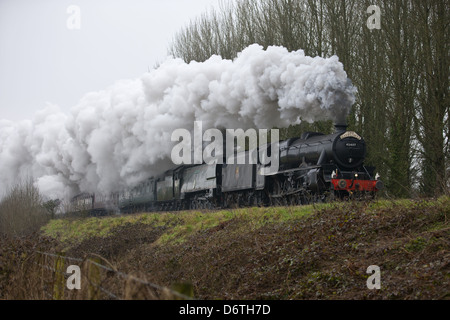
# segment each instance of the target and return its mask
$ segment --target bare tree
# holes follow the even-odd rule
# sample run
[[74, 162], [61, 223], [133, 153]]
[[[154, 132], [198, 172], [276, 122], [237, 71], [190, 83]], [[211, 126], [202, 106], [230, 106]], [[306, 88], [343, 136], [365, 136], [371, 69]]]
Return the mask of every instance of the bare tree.
[[449, 130], [449, 113], [450, 104], [448, 92], [449, 88], [449, 23], [450, 19], [448, 3], [443, 0], [424, 1], [413, 0], [411, 4], [411, 29], [415, 32], [416, 40], [417, 59], [412, 62], [419, 79], [418, 94], [418, 99], [416, 103], [415, 123], [416, 135], [422, 146], [423, 171], [422, 188], [423, 192], [428, 195], [440, 194], [446, 191], [448, 178], [448, 173], [446, 166], [448, 162]]
[[[207, 13], [179, 32], [168, 51], [188, 62], [192, 60], [203, 61], [214, 53], [230, 59], [247, 46], [255, 42], [265, 47], [272, 45], [281, 45], [291, 50], [303, 49], [307, 55], [326, 57], [337, 54], [348, 75], [358, 89], [357, 100], [348, 118], [350, 127], [361, 132], [366, 138], [369, 148], [367, 162], [378, 167], [386, 180], [388, 189], [394, 196], [409, 196], [420, 178], [421, 191], [428, 195], [440, 194], [447, 191], [450, 184], [450, 116], [448, 91], [449, 83], [449, 7], [444, 0], [379, 0], [378, 5], [381, 12], [381, 30], [369, 30], [366, 25], [368, 7], [374, 3], [368, 0], [237, 0], [223, 3], [219, 11]], [[282, 130], [282, 137], [296, 135], [303, 129], [319, 129], [326, 132], [330, 130], [329, 121], [315, 124], [303, 124]]]
[[19, 182], [13, 187], [9, 191], [0, 203], [0, 233], [9, 235], [18, 236], [26, 235], [37, 231], [48, 221], [50, 217], [43, 205], [43, 200], [41, 195], [30, 179], [24, 182]]

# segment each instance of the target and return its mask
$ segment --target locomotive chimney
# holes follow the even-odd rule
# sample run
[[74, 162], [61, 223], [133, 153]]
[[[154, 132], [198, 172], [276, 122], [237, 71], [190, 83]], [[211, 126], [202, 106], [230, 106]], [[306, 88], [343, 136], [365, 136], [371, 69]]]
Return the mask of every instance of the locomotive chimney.
[[347, 130], [348, 125], [344, 123], [341, 123], [333, 125], [335, 126], [335, 133], [344, 132]]

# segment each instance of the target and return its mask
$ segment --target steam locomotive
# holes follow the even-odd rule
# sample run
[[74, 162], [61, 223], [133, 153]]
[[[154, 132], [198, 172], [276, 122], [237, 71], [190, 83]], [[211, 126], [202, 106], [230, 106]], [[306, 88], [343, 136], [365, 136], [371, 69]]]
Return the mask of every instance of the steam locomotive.
[[[75, 210], [86, 210], [93, 215], [102, 215], [114, 212], [126, 213], [171, 210], [207, 209], [252, 206], [295, 205], [357, 197], [372, 197], [384, 187], [377, 173], [374, 177], [375, 167], [364, 166], [366, 151], [366, 144], [363, 138], [355, 132], [347, 130], [347, 125], [335, 125], [335, 132], [328, 135], [317, 132], [306, 132], [299, 138], [292, 138], [279, 142], [279, 166], [277, 172], [263, 173], [264, 165], [260, 163], [252, 164], [215, 164], [181, 165], [158, 176], [150, 178], [133, 188], [109, 195], [89, 194], [79, 194], [71, 200]], [[269, 143], [266, 148], [271, 148]]]

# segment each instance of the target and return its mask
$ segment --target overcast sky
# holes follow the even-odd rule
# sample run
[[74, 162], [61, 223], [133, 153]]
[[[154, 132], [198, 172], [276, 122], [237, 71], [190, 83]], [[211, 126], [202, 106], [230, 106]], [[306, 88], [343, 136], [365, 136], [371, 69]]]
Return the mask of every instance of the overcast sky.
[[[19, 120], [32, 118], [35, 112], [45, 107], [47, 103], [55, 104], [67, 113], [80, 99], [85, 93], [104, 89], [121, 79], [133, 79], [139, 77], [157, 63], [165, 59], [168, 46], [176, 32], [182, 27], [213, 6], [218, 7], [219, 0], [0, 0], [0, 119]], [[69, 9], [74, 4], [81, 14]]]

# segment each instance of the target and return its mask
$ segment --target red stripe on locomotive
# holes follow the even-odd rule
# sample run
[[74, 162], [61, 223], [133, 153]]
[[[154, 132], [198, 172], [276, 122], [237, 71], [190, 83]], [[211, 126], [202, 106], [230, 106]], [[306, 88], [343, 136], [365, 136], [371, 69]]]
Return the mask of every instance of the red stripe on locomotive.
[[[379, 190], [376, 185], [379, 180], [369, 180], [337, 179], [332, 179], [331, 181], [334, 187], [334, 190], [358, 191], [377, 191]], [[342, 181], [345, 181], [346, 183], [345, 187], [341, 187], [343, 183]]]

